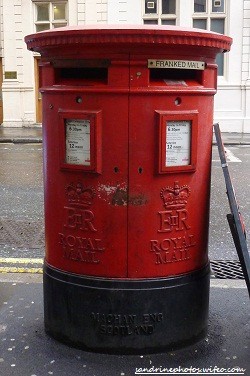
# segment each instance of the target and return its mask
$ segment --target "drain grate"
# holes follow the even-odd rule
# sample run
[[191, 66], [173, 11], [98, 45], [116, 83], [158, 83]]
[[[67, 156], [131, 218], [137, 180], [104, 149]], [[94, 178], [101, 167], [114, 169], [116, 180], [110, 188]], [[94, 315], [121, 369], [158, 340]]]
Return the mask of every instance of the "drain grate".
[[210, 262], [212, 273], [212, 277], [220, 279], [244, 279], [244, 277], [240, 262], [236, 260], [211, 260]]

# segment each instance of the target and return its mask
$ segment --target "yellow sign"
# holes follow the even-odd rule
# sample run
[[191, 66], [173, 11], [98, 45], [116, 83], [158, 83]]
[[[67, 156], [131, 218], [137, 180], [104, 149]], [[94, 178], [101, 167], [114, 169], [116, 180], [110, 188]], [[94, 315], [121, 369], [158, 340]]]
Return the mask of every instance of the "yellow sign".
[[17, 72], [15, 71], [5, 71], [5, 79], [17, 79]]

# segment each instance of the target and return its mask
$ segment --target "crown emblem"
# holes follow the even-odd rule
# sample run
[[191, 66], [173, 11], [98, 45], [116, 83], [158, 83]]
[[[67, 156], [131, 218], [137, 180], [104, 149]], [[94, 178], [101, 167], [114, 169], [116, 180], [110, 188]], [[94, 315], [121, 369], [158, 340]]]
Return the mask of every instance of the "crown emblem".
[[94, 196], [95, 194], [94, 189], [91, 187], [84, 187], [81, 182], [76, 182], [78, 183], [72, 183], [66, 187], [66, 195], [70, 204], [74, 206], [77, 206], [88, 207], [92, 205]]
[[174, 187], [166, 187], [161, 190], [160, 195], [164, 203], [165, 208], [173, 210], [174, 209], [180, 209], [185, 207], [187, 203], [187, 200], [190, 194], [190, 188], [186, 185], [184, 185], [180, 187], [178, 181], [174, 181]]

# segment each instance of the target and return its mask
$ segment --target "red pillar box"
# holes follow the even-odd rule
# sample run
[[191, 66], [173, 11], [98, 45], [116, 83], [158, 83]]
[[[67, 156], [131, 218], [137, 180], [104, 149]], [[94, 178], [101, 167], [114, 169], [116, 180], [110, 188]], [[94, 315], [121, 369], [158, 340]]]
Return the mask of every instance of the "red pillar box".
[[222, 35], [199, 30], [170, 27], [138, 27], [122, 28], [108, 26], [101, 28], [85, 27], [57, 29], [26, 36], [27, 49], [41, 53], [43, 107], [44, 165], [46, 242], [44, 275], [45, 327], [49, 334], [60, 340], [87, 350], [124, 353], [154, 352], [191, 342], [203, 336], [207, 327], [209, 288], [208, 234], [211, 150], [213, 113], [213, 97], [216, 91], [217, 67], [215, 61], [216, 54], [230, 50], [231, 39]]

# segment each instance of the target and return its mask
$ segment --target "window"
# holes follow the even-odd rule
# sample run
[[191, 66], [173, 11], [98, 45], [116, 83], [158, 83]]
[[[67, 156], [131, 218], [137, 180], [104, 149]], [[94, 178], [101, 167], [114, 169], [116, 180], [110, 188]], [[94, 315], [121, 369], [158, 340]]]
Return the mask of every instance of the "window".
[[67, 2], [63, 1], [55, 1], [47, 2], [35, 2], [35, 22], [36, 32], [42, 31], [53, 28], [62, 27], [67, 25]]
[[[223, 34], [225, 33], [226, 6], [226, 0], [194, 0], [193, 27], [197, 28], [204, 29]], [[217, 57], [216, 61], [218, 65], [218, 75], [223, 77], [224, 73], [224, 55], [220, 53]]]
[[149, 24], [170, 25], [176, 25], [176, 0], [144, 0], [144, 15], [143, 20], [144, 24]]

